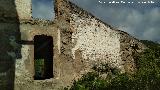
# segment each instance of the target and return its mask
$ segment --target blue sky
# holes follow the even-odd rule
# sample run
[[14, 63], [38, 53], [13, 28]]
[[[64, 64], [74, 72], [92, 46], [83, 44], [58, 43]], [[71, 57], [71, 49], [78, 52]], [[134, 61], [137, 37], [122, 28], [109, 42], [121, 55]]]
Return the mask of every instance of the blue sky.
[[[84, 9], [101, 19], [103, 21], [119, 29], [127, 32], [133, 36], [139, 39], [149, 40], [156, 41], [160, 42], [160, 4], [159, 0], [149, 0], [147, 1], [152, 1], [156, 3], [150, 4], [152, 3], [144, 4], [140, 4], [137, 2], [146, 1], [148, 0], [121, 0], [125, 2], [131, 1], [129, 2], [135, 2], [132, 4], [127, 4], [129, 3], [121, 4], [109, 4], [109, 2], [114, 1], [119, 1], [117, 0], [69, 0], [71, 1], [79, 6]], [[32, 12], [33, 17], [51, 20], [54, 18], [54, 13], [53, 4], [54, 0], [32, 0], [32, 6], [33, 14]]]
[[43, 19], [52, 20], [53, 19], [55, 14], [54, 13], [54, 4], [53, 6], [54, 0], [32, 0], [32, 16], [35, 18], [39, 18]]

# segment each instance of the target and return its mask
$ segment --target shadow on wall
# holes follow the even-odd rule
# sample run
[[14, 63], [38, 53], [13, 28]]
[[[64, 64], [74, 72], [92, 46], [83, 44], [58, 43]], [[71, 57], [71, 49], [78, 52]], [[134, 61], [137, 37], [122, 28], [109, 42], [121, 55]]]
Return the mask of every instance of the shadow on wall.
[[17, 58], [21, 58], [21, 45], [16, 42], [20, 41], [20, 34], [19, 25], [20, 25], [16, 9], [15, 0], [0, 0], [0, 90], [12, 90], [14, 89], [14, 85], [15, 69], [15, 61]]

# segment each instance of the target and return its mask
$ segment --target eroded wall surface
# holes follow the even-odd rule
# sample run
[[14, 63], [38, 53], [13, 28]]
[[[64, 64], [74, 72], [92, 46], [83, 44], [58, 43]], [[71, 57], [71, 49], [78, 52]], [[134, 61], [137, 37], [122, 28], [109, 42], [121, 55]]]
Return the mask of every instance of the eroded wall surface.
[[[53, 63], [54, 63], [53, 67], [53, 71], [54, 77], [50, 79], [42, 80], [33, 80], [34, 70], [34, 49], [34, 45], [23, 45], [21, 50], [22, 58], [16, 61], [16, 71], [15, 86], [16, 90], [26, 90], [30, 89], [41, 90], [52, 90], [65, 87], [72, 84], [74, 80], [79, 79], [82, 75], [92, 71], [92, 68], [96, 65], [105, 64], [109, 64], [110, 67], [119, 69], [122, 73], [127, 72], [134, 71], [136, 67], [134, 63], [135, 63], [134, 55], [138, 52], [141, 52], [144, 46], [136, 39], [132, 37], [128, 34], [114, 28], [98, 19], [91, 14], [78, 7], [70, 2], [66, 0], [57, 0], [55, 5], [56, 17], [54, 22], [50, 22], [41, 20], [21, 20], [20, 30], [22, 35], [21, 34], [21, 39], [24, 40], [33, 41], [35, 35], [42, 35], [42, 34], [53, 37], [54, 47], [53, 46], [54, 53], [53, 58], [54, 56]], [[26, 16], [28, 18], [29, 14]]]
[[[57, 90], [57, 88], [61, 87], [61, 82], [55, 78], [58, 78], [59, 64], [59, 55], [60, 49], [59, 45], [60, 41], [59, 39], [60, 35], [59, 31], [60, 32], [55, 26], [53, 22], [54, 21], [39, 20], [35, 19], [33, 20], [21, 20], [20, 24], [21, 40], [22, 47], [21, 50], [22, 58], [16, 60], [15, 65], [15, 87], [14, 85], [15, 90], [52, 90], [56, 88], [56, 90]], [[54, 55], [53, 53], [53, 70], [54, 78], [43, 80], [34, 80], [34, 71], [35, 73], [34, 64], [34, 36], [36, 35], [44, 35], [53, 37], [53, 45], [54, 43], [53, 51]]]
[[[62, 7], [59, 6], [60, 9], [58, 9], [57, 17], [58, 21], [62, 21], [59, 23], [57, 22], [58, 25], [61, 31], [61, 51], [60, 60], [61, 64], [60, 71], [60, 77], [67, 78], [69, 82], [73, 79], [76, 79], [81, 77], [81, 75], [86, 73], [92, 71], [92, 67], [97, 64], [109, 64], [110, 67], [119, 69], [121, 73], [127, 72], [128, 73], [134, 73], [136, 70], [136, 58], [135, 58], [137, 54], [145, 49], [145, 46], [135, 38], [125, 32], [119, 30], [115, 28], [114, 28], [98, 19], [91, 14], [76, 6], [69, 2], [60, 0], [61, 1], [59, 5], [62, 5]], [[68, 9], [63, 9], [66, 7]], [[69, 76], [73, 76], [72, 78]]]
[[148, 48], [137, 39], [133, 37], [125, 32], [119, 31], [120, 35], [120, 50], [121, 58], [124, 63], [124, 66], [123, 64], [125, 71], [125, 72], [130, 73], [132, 74], [136, 72], [137, 68], [136, 70], [137, 67], [136, 66], [136, 60], [138, 60], [137, 58], [138, 54]]
[[[60, 59], [69, 63], [70, 61], [70, 67], [75, 78], [80, 76], [80, 75], [90, 71], [93, 66], [97, 64], [109, 64], [111, 67], [116, 68], [121, 70], [121, 72], [124, 72], [124, 68], [123, 65], [124, 63], [121, 58], [120, 50], [120, 35], [118, 31], [114, 30], [108, 25], [97, 19], [93, 16], [87, 12], [79, 8], [75, 5], [66, 1], [61, 1], [64, 3], [61, 3], [62, 7], [59, 12], [61, 13], [57, 15], [59, 16], [58, 21], [62, 19], [63, 17], [63, 23], [60, 24], [59, 27], [61, 30], [61, 57], [65, 57], [65, 59]], [[62, 68], [65, 67], [69, 72], [70, 70], [64, 66], [68, 66], [67, 64], [63, 63]], [[63, 7], [65, 6], [69, 8], [68, 10], [66, 9], [62, 12]], [[69, 26], [69, 28], [63, 27], [65, 26]], [[63, 71], [60, 73], [63, 74]], [[68, 18], [69, 15], [69, 20]]]
[[105, 26], [105, 25], [94, 18], [90, 17], [84, 18], [79, 16], [79, 14], [72, 14], [71, 18], [73, 18], [71, 22], [71, 26], [73, 27], [74, 31], [72, 34], [72, 41], [75, 45], [73, 49], [72, 50], [72, 56], [74, 60], [75, 58], [75, 54], [76, 50], [80, 50], [82, 54], [82, 58], [86, 60], [88, 59], [89, 60], [88, 62], [96, 61], [97, 63], [99, 62], [103, 63], [107, 63], [111, 65], [111, 67], [115, 67], [118, 68], [123, 69], [122, 62], [120, 55], [120, 37], [119, 33], [113, 30], [109, 27]]
[[14, 0], [16, 5], [17, 12], [19, 17], [19, 19], [31, 19], [31, 14], [32, 16], [31, 9], [32, 11], [31, 6], [31, 0]]

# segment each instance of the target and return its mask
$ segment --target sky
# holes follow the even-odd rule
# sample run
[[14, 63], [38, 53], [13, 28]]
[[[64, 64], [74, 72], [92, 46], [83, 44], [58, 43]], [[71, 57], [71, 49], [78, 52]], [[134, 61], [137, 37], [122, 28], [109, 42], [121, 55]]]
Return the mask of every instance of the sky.
[[[149, 40], [156, 41], [160, 43], [160, 1], [158, 0], [115, 0], [69, 0], [71, 1], [80, 7], [89, 12], [103, 21], [111, 25], [112, 26], [117, 28], [123, 31], [127, 32], [133, 36], [139, 39], [145, 40]], [[32, 0], [32, 16], [36, 18], [40, 18], [49, 20], [53, 20], [54, 16], [54, 5], [53, 7], [54, 0]], [[119, 3], [113, 3], [113, 1], [119, 1]], [[124, 3], [120, 3], [120, 1], [126, 2]]]

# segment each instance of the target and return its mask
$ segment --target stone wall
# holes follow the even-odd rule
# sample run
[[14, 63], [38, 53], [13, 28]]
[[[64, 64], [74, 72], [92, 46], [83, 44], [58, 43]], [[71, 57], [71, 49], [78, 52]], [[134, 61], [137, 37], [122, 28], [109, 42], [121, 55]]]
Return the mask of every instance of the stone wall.
[[[91, 14], [82, 9], [77, 6], [66, 0], [59, 0], [62, 1], [57, 4], [62, 5], [62, 9], [59, 5], [57, 14], [57, 21], [63, 21], [61, 22], [57, 22], [58, 25], [61, 31], [61, 57], [60, 61], [63, 62], [61, 70], [65, 67], [65, 70], [69, 72], [71, 68], [73, 74], [75, 78], [78, 78], [83, 74], [92, 70], [90, 69], [96, 64], [106, 63], [110, 65], [110, 67], [120, 69], [121, 73], [128, 72], [126, 73], [131, 73], [135, 72], [136, 68], [135, 61], [136, 63], [135, 55], [142, 51], [146, 47], [135, 38], [128, 34], [115, 28], [114, 28], [95, 17]], [[69, 69], [66, 68], [66, 66], [70, 66]], [[63, 76], [63, 70], [61, 73]], [[65, 6], [67, 9], [64, 10]]]
[[96, 18], [90, 17], [84, 18], [79, 16], [79, 14], [72, 14], [71, 18], [73, 18], [71, 22], [71, 26], [74, 28], [71, 28], [75, 31], [72, 34], [72, 41], [75, 45], [73, 49], [72, 47], [72, 56], [74, 60], [75, 58], [75, 52], [76, 50], [80, 50], [82, 53], [82, 58], [84, 59], [89, 61], [87, 62], [91, 62], [93, 61], [99, 63], [108, 63], [111, 67], [118, 68], [122, 70], [123, 70], [122, 59], [121, 61], [120, 52], [120, 37], [119, 33], [113, 30], [108, 26], [106, 26], [102, 23], [95, 19]]
[[31, 0], [15, 0], [16, 7], [19, 18], [20, 19], [31, 19], [32, 14], [31, 11], [32, 10], [31, 7]]
[[148, 48], [137, 39], [133, 37], [125, 32], [121, 31], [119, 31], [120, 37], [120, 52], [122, 60], [124, 63], [124, 68], [127, 73], [131, 73], [132, 74], [136, 72], [136, 65], [137, 55], [145, 49]]
[[[53, 90], [53, 89], [58, 87], [59, 88], [60, 86], [57, 86], [57, 84], [58, 82], [58, 85], [61, 85], [60, 81], [55, 79], [59, 77], [59, 63], [60, 45], [59, 47], [60, 39], [60, 32], [56, 27], [53, 21], [49, 21], [43, 20], [33, 19], [35, 20], [21, 20], [20, 23], [21, 41], [24, 41], [20, 43], [22, 44], [22, 46], [21, 50], [22, 58], [16, 60], [15, 67], [16, 65], [15, 72], [15, 90], [26, 90], [30, 89], [41, 90]], [[52, 36], [53, 38], [53, 45], [54, 43], [53, 51], [54, 55], [53, 56], [53, 68], [54, 78], [52, 78], [48, 80], [34, 80], [34, 43], [34, 36], [36, 35], [41, 35]], [[25, 42], [30, 42], [30, 44], [24, 43]]]
[[[120, 69], [123, 73], [124, 71], [123, 63], [124, 65], [124, 63], [121, 58], [120, 49], [120, 36], [119, 32], [115, 30], [108, 25], [96, 18], [91, 14], [78, 7], [70, 2], [64, 0], [62, 4], [64, 7], [63, 3], [64, 4], [69, 8], [67, 12], [60, 14], [58, 19], [61, 17], [64, 17], [63, 20], [64, 25], [59, 25], [61, 30], [61, 56], [65, 57], [69, 60], [67, 61], [72, 61], [73, 65], [69, 65], [74, 69], [71, 70], [80, 71], [78, 72], [72, 72], [75, 73], [75, 77], [84, 73], [90, 71], [91, 68], [96, 64], [106, 63], [110, 65], [111, 67]], [[69, 26], [69, 28], [65, 27], [61, 27], [65, 25], [65, 26]], [[79, 63], [79, 67], [75, 66]], [[68, 18], [64, 18], [67, 17], [69, 16], [69, 21]], [[77, 67], [78, 68], [73, 68], [73, 67]], [[60, 11], [62, 9], [61, 7]]]
[[[56, 0], [55, 3], [55, 7], [56, 17], [54, 21], [38, 20], [29, 19], [29, 13], [29, 9], [27, 10], [27, 14], [23, 15], [18, 15], [23, 16], [23, 21], [20, 17], [20, 24], [21, 40], [29, 41], [33, 41], [35, 35], [42, 35], [42, 34], [53, 37], [54, 47], [53, 46], [54, 53], [53, 58], [54, 56], [53, 63], [54, 63], [53, 68], [54, 77], [50, 79], [44, 80], [33, 80], [34, 70], [34, 48], [33, 44], [31, 45], [22, 45], [21, 53], [23, 58], [17, 59], [16, 63], [15, 90], [26, 90], [30, 89], [41, 90], [51, 90], [65, 87], [72, 84], [73, 81], [78, 79], [84, 74], [91, 71], [94, 66], [98, 64], [107, 64], [111, 67], [119, 69], [122, 73], [127, 72], [129, 73], [134, 71], [136, 68], [134, 55], [143, 50], [146, 47], [138, 41], [138, 40], [126, 33], [116, 29], [98, 19], [91, 14], [78, 7], [67, 0]], [[30, 1], [27, 1], [28, 6]], [[28, 19], [29, 20], [24, 20], [24, 19]]]

